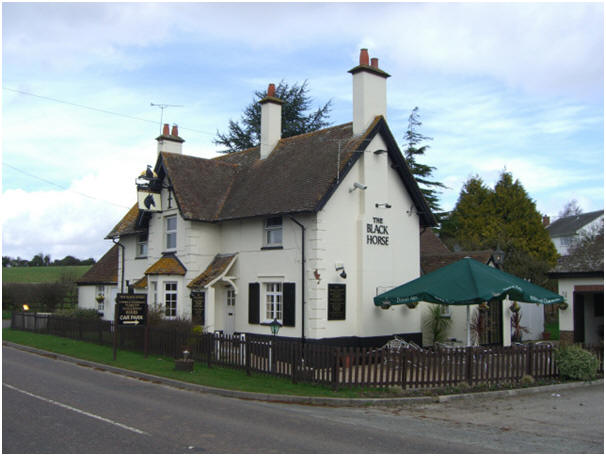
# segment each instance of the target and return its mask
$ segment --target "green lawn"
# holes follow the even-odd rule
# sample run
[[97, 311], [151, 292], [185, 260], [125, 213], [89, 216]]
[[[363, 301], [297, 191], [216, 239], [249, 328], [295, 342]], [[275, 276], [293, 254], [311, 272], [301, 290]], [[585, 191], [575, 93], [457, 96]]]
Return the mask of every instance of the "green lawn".
[[3, 283], [51, 283], [59, 281], [65, 277], [72, 279], [76, 279], [82, 276], [92, 266], [88, 265], [82, 266], [52, 266], [20, 267], [2, 268], [2, 279]]
[[[204, 363], [195, 363], [193, 373], [174, 371], [174, 359], [167, 357], [162, 357], [151, 355], [146, 359], [142, 354], [126, 351], [118, 351], [117, 358], [114, 362], [112, 347], [93, 344], [55, 336], [8, 329], [3, 329], [3, 340], [9, 341], [75, 357], [82, 359], [155, 375], [218, 388], [253, 392], [307, 396], [350, 397], [371, 397], [370, 391], [365, 391], [361, 389], [348, 389], [335, 392], [328, 388], [321, 386], [298, 383], [294, 384], [289, 380], [258, 374], [247, 376], [244, 371], [215, 366], [208, 368]], [[391, 395], [389, 391], [383, 391], [374, 388], [372, 392], [375, 397], [386, 394]]]

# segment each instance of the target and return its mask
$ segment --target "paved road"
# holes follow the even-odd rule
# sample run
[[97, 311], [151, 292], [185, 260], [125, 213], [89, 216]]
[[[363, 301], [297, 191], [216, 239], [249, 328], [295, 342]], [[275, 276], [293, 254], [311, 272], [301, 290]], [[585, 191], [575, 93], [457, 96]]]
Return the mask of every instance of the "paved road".
[[518, 452], [529, 453], [603, 452], [603, 388], [594, 386], [573, 390], [563, 390], [558, 398], [551, 393], [496, 400], [463, 401], [392, 408], [361, 408], [315, 407], [247, 401], [179, 390], [3, 347], [3, 452], [8, 453], [286, 453], [460, 453]]

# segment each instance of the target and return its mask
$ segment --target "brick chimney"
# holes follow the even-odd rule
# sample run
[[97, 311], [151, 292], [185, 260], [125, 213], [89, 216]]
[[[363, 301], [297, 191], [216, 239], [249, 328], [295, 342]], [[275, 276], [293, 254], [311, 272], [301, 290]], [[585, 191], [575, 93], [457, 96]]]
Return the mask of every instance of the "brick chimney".
[[163, 152], [169, 152], [181, 154], [182, 152], [182, 143], [185, 142], [178, 134], [178, 126], [174, 124], [173, 125], [171, 130], [169, 130], [169, 124], [164, 124], [163, 127], [162, 134], [155, 139], [158, 141], [157, 149], [158, 153]]
[[543, 218], [542, 223], [544, 227], [547, 227], [550, 223], [550, 217], [546, 215], [544, 215]]
[[355, 135], [364, 133], [376, 116], [381, 115], [386, 118], [386, 79], [391, 76], [379, 68], [379, 63], [378, 58], [372, 58], [369, 65], [369, 57], [367, 49], [361, 49], [360, 54], [359, 65], [348, 71], [353, 75], [353, 134]]
[[260, 158], [265, 159], [271, 152], [279, 141], [281, 137], [282, 105], [285, 102], [275, 96], [275, 86], [272, 82], [268, 87], [267, 96], [260, 100], [261, 108], [261, 127], [260, 150]]

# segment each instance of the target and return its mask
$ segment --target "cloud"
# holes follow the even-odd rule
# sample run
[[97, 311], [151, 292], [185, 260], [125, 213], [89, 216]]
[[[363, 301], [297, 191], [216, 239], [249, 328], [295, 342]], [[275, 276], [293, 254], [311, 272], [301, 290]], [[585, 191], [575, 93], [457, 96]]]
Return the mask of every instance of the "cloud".
[[492, 78], [509, 86], [540, 93], [576, 94], [580, 96], [603, 96], [603, 58], [595, 58], [603, 55], [603, 6], [599, 4], [397, 4], [229, 4], [96, 4], [4, 4], [4, 56], [10, 60], [18, 59], [23, 64], [35, 62], [53, 67], [83, 68], [89, 65], [118, 65], [128, 69], [151, 63], [159, 56], [140, 53], [143, 48], [159, 48], [180, 43], [196, 44], [201, 56], [212, 53], [219, 43], [231, 43], [244, 49], [266, 51], [266, 57], [287, 55], [322, 46], [318, 55], [345, 46], [350, 49], [346, 59], [357, 58], [352, 42], [368, 47], [390, 63], [390, 69], [401, 74], [417, 71]]

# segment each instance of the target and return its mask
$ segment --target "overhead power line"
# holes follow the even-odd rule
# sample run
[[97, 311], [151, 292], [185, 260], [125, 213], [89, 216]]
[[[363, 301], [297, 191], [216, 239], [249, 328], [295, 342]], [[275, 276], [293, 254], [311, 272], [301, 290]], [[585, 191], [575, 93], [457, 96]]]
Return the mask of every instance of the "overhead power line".
[[[45, 96], [29, 92], [23, 90], [15, 89], [3, 86], [3, 90], [9, 91], [50, 101], [80, 108], [102, 113], [131, 119], [158, 125], [157, 121], [152, 120], [116, 112], [76, 103], [71, 102], [52, 97]], [[190, 128], [179, 125], [179, 130], [185, 130], [207, 135], [215, 135], [215, 133], [208, 132]]]
[[130, 207], [118, 204], [105, 200], [100, 199], [84, 193], [73, 190], [65, 186], [56, 183], [49, 180], [36, 175], [32, 174], [21, 169], [6, 163], [7, 162], [3, 162], [3, 166], [10, 168], [16, 171], [33, 178], [37, 179], [46, 183], [67, 191], [77, 194], [84, 197], [105, 203], [122, 208], [130, 209]]

